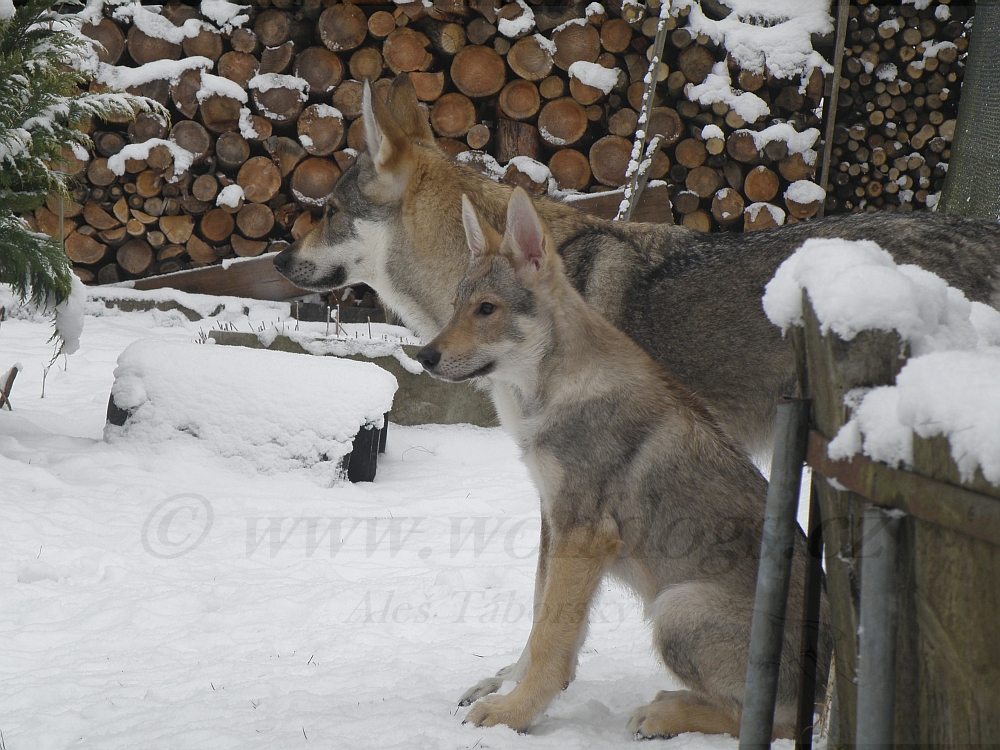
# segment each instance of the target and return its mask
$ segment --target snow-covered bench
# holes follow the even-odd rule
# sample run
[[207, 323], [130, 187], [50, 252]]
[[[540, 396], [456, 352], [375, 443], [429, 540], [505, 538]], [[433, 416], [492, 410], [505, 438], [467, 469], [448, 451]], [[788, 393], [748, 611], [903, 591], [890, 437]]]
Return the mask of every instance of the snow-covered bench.
[[348, 360], [233, 347], [144, 339], [131, 344], [119, 357], [108, 412], [105, 440], [151, 442], [196, 440], [222, 456], [240, 458], [266, 473], [305, 468], [328, 478], [347, 476], [351, 481], [371, 481], [375, 474], [378, 451], [384, 448], [386, 417], [398, 385], [394, 376], [375, 365]]

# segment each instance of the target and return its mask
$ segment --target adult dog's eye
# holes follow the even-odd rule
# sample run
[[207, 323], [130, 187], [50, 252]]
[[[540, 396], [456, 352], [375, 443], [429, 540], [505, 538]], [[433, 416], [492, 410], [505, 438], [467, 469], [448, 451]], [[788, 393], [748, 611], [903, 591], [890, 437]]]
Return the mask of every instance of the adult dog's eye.
[[478, 313], [485, 316], [491, 315], [495, 311], [496, 307], [494, 304], [488, 302], [484, 302], [479, 306]]
[[325, 210], [325, 217], [328, 218], [332, 216], [336, 211], [336, 207], [332, 204], [327, 204]]

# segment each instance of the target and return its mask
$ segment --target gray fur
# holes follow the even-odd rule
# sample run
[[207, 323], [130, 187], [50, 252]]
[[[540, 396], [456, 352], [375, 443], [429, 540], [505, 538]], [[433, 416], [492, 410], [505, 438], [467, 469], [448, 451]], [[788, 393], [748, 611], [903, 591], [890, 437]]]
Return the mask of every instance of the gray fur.
[[703, 233], [667, 225], [626, 225], [591, 220], [558, 248], [574, 286], [592, 300], [608, 288], [627, 292], [597, 307], [670, 371], [673, 376], [705, 399], [733, 437], [753, 450], [770, 446], [776, 398], [794, 393], [792, 347], [765, 317], [760, 298], [779, 265], [811, 236], [874, 240], [900, 263], [913, 263], [937, 274], [972, 300], [1000, 307], [1000, 229], [994, 224], [933, 213], [879, 213], [828, 218], [745, 234]]

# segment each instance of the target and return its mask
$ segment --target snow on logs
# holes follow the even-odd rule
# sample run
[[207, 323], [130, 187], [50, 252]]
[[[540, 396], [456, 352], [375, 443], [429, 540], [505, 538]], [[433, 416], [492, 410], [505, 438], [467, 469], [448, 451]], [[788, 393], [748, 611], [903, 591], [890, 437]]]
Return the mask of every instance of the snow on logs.
[[[662, 146], [649, 165], [649, 178], [668, 182], [675, 221], [700, 230], [748, 231], [810, 219], [825, 201], [826, 212], [924, 207], [940, 189], [947, 166], [967, 43], [967, 8], [932, 1], [928, 8], [852, 3], [827, 195], [817, 188], [822, 151], [819, 111], [828, 64], [800, 51], [821, 38], [820, 53], [831, 54], [833, 29], [804, 10], [781, 33], [757, 34], [752, 19], [740, 20], [721, 3], [678, 0], [674, 5], [649, 123], [639, 122], [659, 3], [624, 4], [546, 6], [519, 2], [450, 1], [386, 6], [331, 2], [256, 7], [247, 20], [199, 17], [196, 8], [169, 1], [159, 12], [170, 26], [149, 22], [153, 8], [112, 7], [82, 31], [98, 43], [99, 82], [151, 97], [170, 109], [171, 123], [143, 114], [135, 123], [93, 122], [90, 160], [72, 157], [66, 168], [80, 179], [59, 223], [59, 199], [51, 200], [30, 217], [40, 231], [66, 239], [66, 250], [84, 281], [107, 282], [260, 254], [274, 241], [298, 239], [313, 226], [333, 185], [363, 147], [362, 80], [371, 79], [382, 97], [395, 74], [408, 72], [443, 152], [482, 171], [540, 195], [552, 190], [600, 191], [625, 185], [636, 131], [662, 135]], [[724, 39], [737, 27], [740, 44], [727, 52]]]

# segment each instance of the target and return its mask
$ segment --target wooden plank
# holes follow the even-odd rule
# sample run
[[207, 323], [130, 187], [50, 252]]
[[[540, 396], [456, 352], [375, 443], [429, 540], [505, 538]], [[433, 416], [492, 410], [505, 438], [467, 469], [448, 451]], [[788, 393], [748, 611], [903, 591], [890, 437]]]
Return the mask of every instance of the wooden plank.
[[308, 290], [298, 288], [278, 273], [272, 264], [276, 253], [268, 253], [255, 258], [234, 263], [227, 268], [216, 265], [136, 280], [132, 288], [143, 290], [171, 288], [186, 292], [222, 296], [231, 296], [280, 301], [310, 294]]
[[825, 477], [833, 479], [843, 486], [881, 506], [898, 509], [930, 523], [957, 531], [972, 537], [1000, 545], [1000, 501], [988, 496], [907, 471], [898, 470], [857, 454], [849, 461], [830, 459], [827, 454], [828, 441], [814, 429], [810, 434], [807, 461], [815, 471]]

